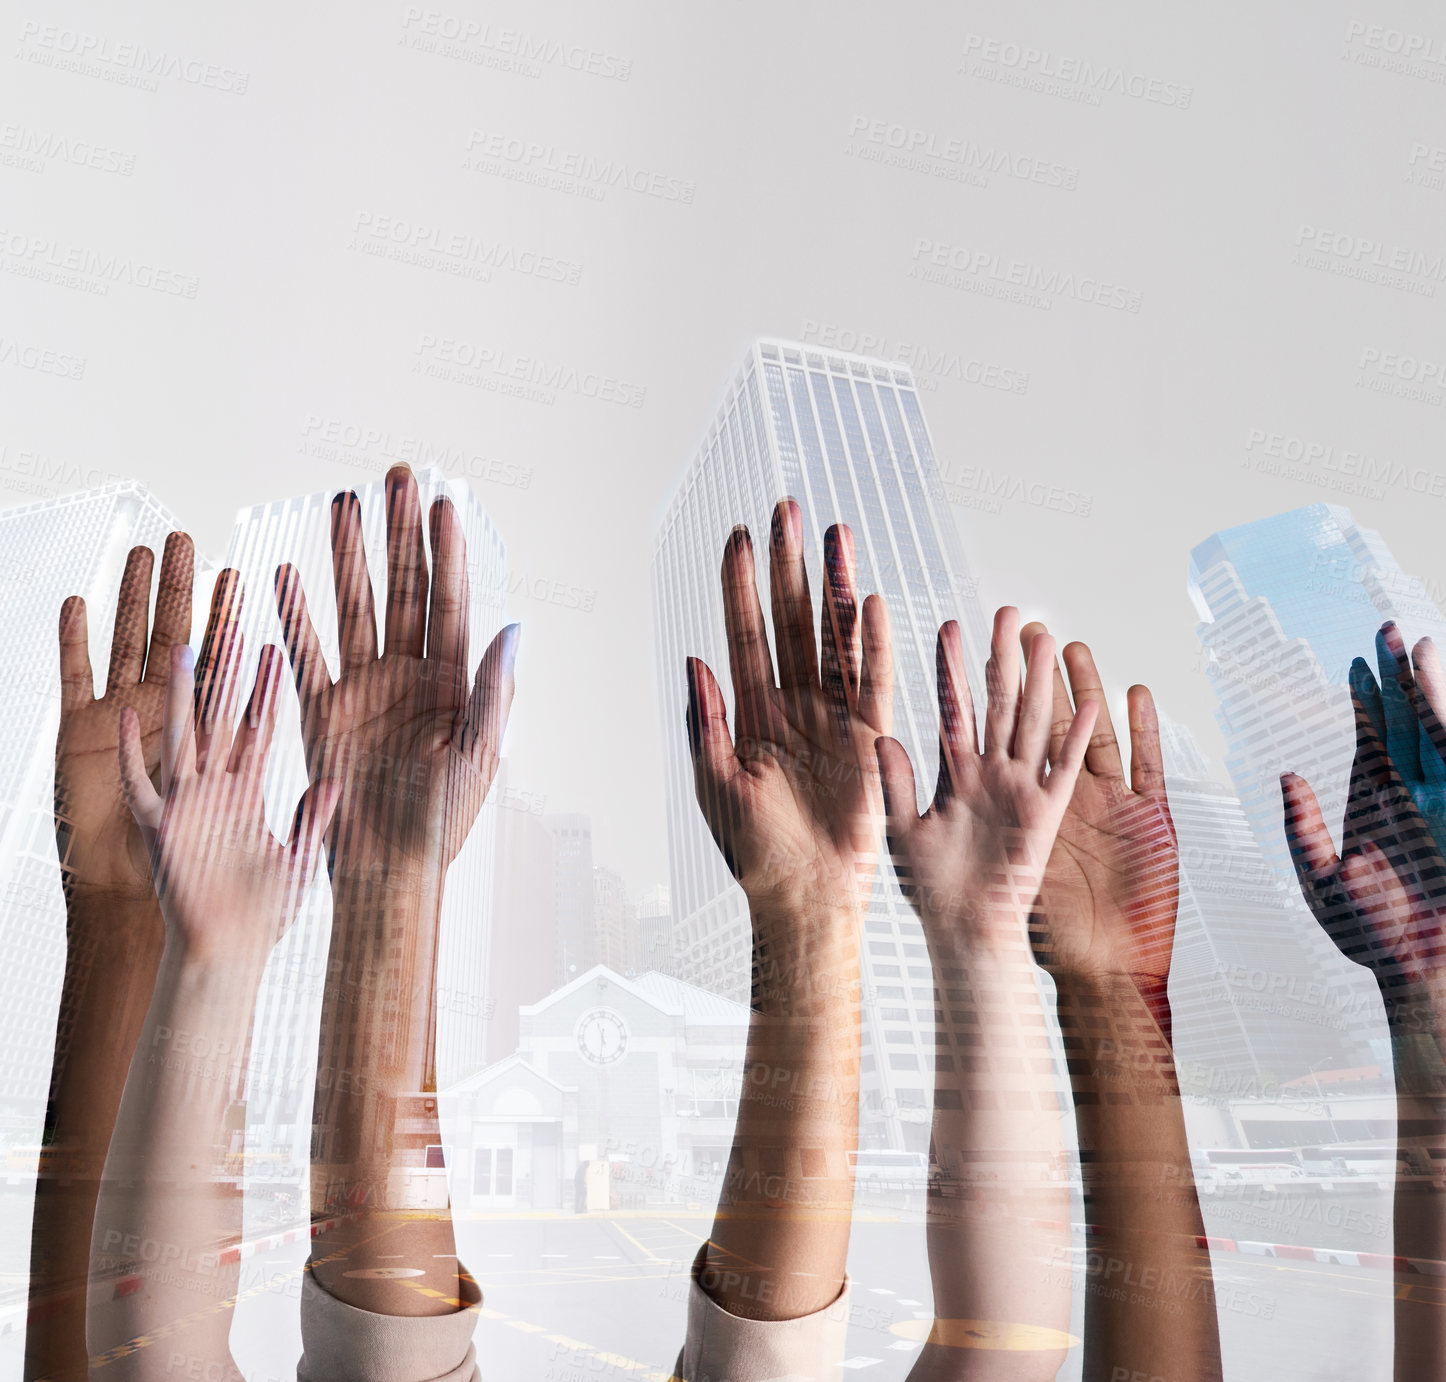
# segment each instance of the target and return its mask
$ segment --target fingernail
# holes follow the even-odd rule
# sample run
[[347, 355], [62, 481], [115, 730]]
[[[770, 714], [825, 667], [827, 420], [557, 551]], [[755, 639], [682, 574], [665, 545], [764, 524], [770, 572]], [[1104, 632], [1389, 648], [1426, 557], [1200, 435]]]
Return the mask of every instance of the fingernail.
[[691, 657], [686, 660], [686, 676], [688, 700], [685, 715], [685, 726], [691, 753], [696, 756], [700, 746], [701, 735], [699, 723], [697, 678], [694, 664], [695, 660]]

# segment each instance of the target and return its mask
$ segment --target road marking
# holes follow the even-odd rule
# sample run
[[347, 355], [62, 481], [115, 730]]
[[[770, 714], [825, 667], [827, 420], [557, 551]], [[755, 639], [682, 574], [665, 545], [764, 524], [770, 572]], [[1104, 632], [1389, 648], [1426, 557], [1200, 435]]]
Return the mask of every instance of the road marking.
[[612, 1227], [626, 1239], [639, 1249], [649, 1260], [656, 1262], [661, 1261], [648, 1247], [614, 1221], [609, 1221]]

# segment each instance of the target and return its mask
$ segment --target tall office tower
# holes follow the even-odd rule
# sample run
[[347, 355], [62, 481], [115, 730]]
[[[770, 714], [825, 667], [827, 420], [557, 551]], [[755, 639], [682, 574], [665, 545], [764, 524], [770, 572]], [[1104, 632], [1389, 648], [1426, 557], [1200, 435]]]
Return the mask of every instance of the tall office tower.
[[541, 797], [515, 790], [506, 758], [500, 763], [492, 794], [497, 806], [496, 851], [492, 937], [488, 967], [486, 1064], [490, 1065], [517, 1051], [520, 1007], [538, 1002], [556, 987], [558, 966], [553, 834], [543, 822], [540, 809]]
[[669, 889], [666, 884], [654, 884], [644, 889], [637, 900], [638, 944], [639, 948], [638, 967], [641, 973], [653, 971], [673, 975], [672, 930], [672, 913]]
[[[329, 957], [331, 893], [320, 879], [269, 965], [258, 1006], [247, 1110], [253, 1145], [291, 1146], [293, 1158], [305, 1164], [304, 1120], [316, 1071], [323, 1080], [350, 1070], [357, 1026], [367, 1014], [365, 967], [343, 950]], [[496, 808], [490, 797], [448, 874], [443, 903], [436, 978], [437, 1072], [441, 1086], [464, 1077], [485, 1065], [487, 966], [492, 927]], [[333, 676], [339, 660], [330, 544], [331, 490], [242, 509], [238, 514], [227, 562], [242, 575], [246, 594], [241, 620], [248, 652], [244, 674], [248, 685], [258, 650], [266, 641], [285, 647], [272, 589], [278, 565], [289, 561], [301, 575], [311, 617]], [[429, 467], [416, 473], [424, 517], [433, 500], [447, 494], [455, 507], [468, 545], [470, 672], [502, 624], [507, 585], [504, 545], [493, 523], [466, 484]], [[288, 831], [292, 807], [307, 784], [297, 705], [288, 676], [284, 688], [267, 780], [268, 818], [279, 835]], [[384, 481], [357, 487], [382, 647], [387, 558]], [[329, 962], [344, 973], [358, 998], [316, 1042], [323, 989]]]
[[627, 896], [624, 880], [617, 872], [597, 864], [593, 870], [594, 892], [594, 919], [597, 954], [597, 961], [624, 976], [638, 972], [637, 906]]
[[557, 969], [555, 983], [559, 987], [597, 964], [597, 940], [594, 919], [594, 894], [591, 819], [583, 814], [553, 814], [541, 817], [553, 838], [553, 872]]
[[[1180, 850], [1180, 892], [1171, 980], [1177, 1059], [1185, 1091], [1212, 1102], [1268, 1095], [1280, 1084], [1320, 1069], [1362, 1064], [1373, 1058], [1350, 1038], [1358, 1014], [1338, 985], [1347, 976], [1323, 954], [1319, 928], [1294, 884], [1279, 879], [1269, 867], [1232, 788], [1212, 779], [1207, 761], [1187, 729], [1161, 716], [1161, 734], [1169, 803]], [[1364, 985], [1353, 997], [1369, 1001], [1370, 980], [1363, 974]]]
[[1284, 881], [1295, 879], [1283, 832], [1279, 773], [1288, 770], [1304, 776], [1310, 783], [1338, 840], [1354, 746], [1348, 675], [1351, 659], [1362, 655], [1375, 670], [1374, 637], [1382, 621], [1397, 619], [1408, 643], [1427, 633], [1441, 640], [1446, 624], [1421, 581], [1403, 572], [1378, 532], [1357, 526], [1347, 508], [1319, 503], [1219, 532], [1192, 549], [1189, 574], [1190, 593], [1202, 620], [1196, 629], [1218, 701], [1217, 718], [1227, 744], [1226, 764], [1252, 829], [1272, 868]]
[[[30, 1142], [39, 1142], [54, 1051], [64, 1059], [75, 1014], [55, 1011], [66, 962], [65, 912], [54, 832], [53, 768], [59, 716], [58, 616], [63, 599], [75, 593], [85, 598], [91, 661], [98, 693], [104, 691], [119, 583], [131, 546], [148, 544], [156, 554], [156, 574], [167, 533], [178, 525], [171, 514], [140, 484], [126, 481], [0, 512], [0, 581], [10, 622], [0, 645], [0, 678], [4, 709], [0, 724], [0, 942], [6, 961], [0, 972], [0, 1131], [12, 1131]], [[198, 617], [193, 619], [194, 642], [200, 643], [213, 566], [197, 558]]]
[[[989, 634], [944, 501], [933, 448], [909, 368], [863, 357], [764, 339], [748, 350], [662, 518], [653, 561], [660, 711], [664, 732], [675, 972], [686, 981], [746, 1002], [752, 940], [747, 909], [698, 811], [684, 726], [686, 656], [705, 659], [728, 694], [729, 677], [719, 576], [724, 540], [738, 522], [755, 534], [761, 597], [767, 612], [767, 552], [772, 510], [778, 498], [791, 494], [802, 509], [806, 562], [817, 614], [824, 532], [836, 520], [854, 531], [858, 590], [885, 596], [893, 633], [896, 676], [894, 731], [916, 764], [921, 800], [931, 795], [937, 760], [934, 645], [940, 623], [959, 618], [971, 682], [981, 688]], [[927, 1147], [936, 997], [922, 935], [884, 859], [866, 922], [863, 1145]]]
[[[1383, 620], [1396, 618], [1408, 643], [1427, 633], [1440, 641], [1446, 625], [1421, 581], [1403, 571], [1377, 532], [1357, 526], [1347, 508], [1320, 503], [1219, 532], [1191, 551], [1189, 590], [1203, 621], [1196, 628], [1217, 699], [1216, 716], [1226, 742], [1226, 765], [1254, 837], [1270, 869], [1289, 891], [1297, 886], [1282, 823], [1281, 771], [1297, 772], [1311, 784], [1335, 840], [1339, 842], [1355, 742], [1348, 678], [1351, 659], [1362, 655], [1375, 670], [1374, 636]], [[1297, 977], [1328, 990], [1320, 1009], [1343, 1034], [1347, 1052], [1373, 1051], [1380, 1064], [1378, 1010], [1370, 999], [1363, 970], [1343, 959], [1319, 928], [1301, 927], [1308, 957]]]

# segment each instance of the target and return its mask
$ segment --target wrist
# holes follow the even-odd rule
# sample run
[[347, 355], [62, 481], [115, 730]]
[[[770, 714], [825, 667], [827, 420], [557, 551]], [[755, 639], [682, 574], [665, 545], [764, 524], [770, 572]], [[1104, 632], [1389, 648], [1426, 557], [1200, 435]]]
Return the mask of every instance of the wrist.
[[330, 879], [334, 914], [361, 912], [380, 915], [423, 911], [440, 905], [445, 870], [441, 866], [427, 867], [424, 862], [413, 859], [367, 858], [350, 858], [330, 862]]
[[937, 974], [952, 970], [1003, 974], [1026, 968], [1032, 973], [1036, 966], [1026, 927], [1026, 916], [1014, 907], [983, 907], [946, 913], [920, 912], [920, 920], [931, 962]]
[[751, 1002], [755, 1014], [803, 1019], [859, 1004], [861, 967], [860, 915], [857, 908], [835, 897], [829, 901], [749, 903], [752, 929]]
[[212, 942], [202, 943], [171, 928], [168, 932], [158, 968], [155, 991], [160, 997], [193, 1002], [204, 1007], [214, 1005], [218, 1013], [232, 1011], [238, 1004], [254, 1005], [272, 946], [251, 943], [227, 947]]
[[164, 932], [161, 910], [153, 889], [148, 887], [144, 892], [115, 887], [86, 886], [66, 887], [66, 911], [67, 931], [72, 937], [81, 936], [89, 943], [116, 953], [145, 944], [153, 946], [157, 957], [163, 948]]
[[1439, 980], [1414, 983], [1398, 983], [1380, 982], [1379, 985], [1390, 1035], [1394, 1038], [1418, 1035], [1438, 1036], [1443, 1030], [1442, 1014], [1446, 1011], [1446, 992]]

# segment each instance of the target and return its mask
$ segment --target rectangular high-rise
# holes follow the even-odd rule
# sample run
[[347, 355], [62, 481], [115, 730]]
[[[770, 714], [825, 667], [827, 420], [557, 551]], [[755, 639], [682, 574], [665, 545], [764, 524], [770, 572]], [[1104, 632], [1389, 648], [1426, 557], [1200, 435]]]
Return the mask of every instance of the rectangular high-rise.
[[[932, 443], [911, 372], [902, 365], [775, 340], [759, 340], [748, 350], [663, 516], [653, 561], [660, 709], [665, 740], [666, 796], [674, 935], [672, 973], [717, 993], [746, 1002], [752, 940], [746, 904], [722, 860], [697, 807], [685, 727], [685, 658], [698, 655], [730, 686], [719, 573], [724, 540], [737, 523], [755, 533], [766, 618], [766, 542], [774, 504], [792, 495], [802, 509], [805, 557], [817, 617], [824, 531], [838, 521], [854, 533], [858, 591], [884, 595], [892, 624], [896, 682], [894, 732], [915, 763], [921, 799], [930, 797], [938, 759], [934, 645], [937, 629], [946, 619], [959, 619], [970, 681], [980, 693], [989, 632], [945, 502]], [[884, 859], [866, 923], [862, 1138], [865, 1145], [927, 1147], [937, 997], [922, 934]]]

